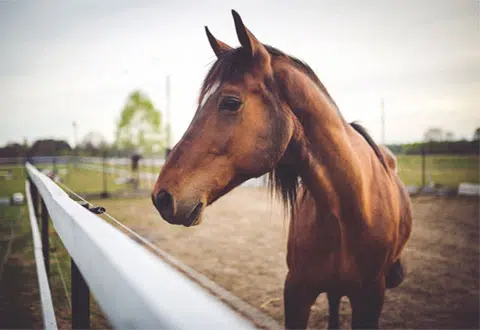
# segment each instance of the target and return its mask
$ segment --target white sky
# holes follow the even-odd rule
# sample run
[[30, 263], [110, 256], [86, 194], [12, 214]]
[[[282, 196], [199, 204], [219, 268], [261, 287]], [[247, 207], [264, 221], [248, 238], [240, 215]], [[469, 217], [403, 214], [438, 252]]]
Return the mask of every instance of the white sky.
[[27, 138], [30, 143], [39, 138], [54, 137], [74, 141], [72, 121], [77, 121], [79, 141], [88, 131], [99, 131], [110, 141], [114, 139], [115, 125], [128, 93], [137, 88], [147, 93], [159, 110], [165, 110], [165, 76], [171, 74], [171, 112], [174, 142], [179, 140], [193, 116], [201, 82], [211, 62], [215, 59], [204, 32], [206, 24], [217, 38], [233, 46], [238, 45], [230, 9], [237, 9], [247, 26], [261, 41], [306, 61], [316, 72], [336, 101], [347, 120], [357, 120], [366, 125], [375, 139], [380, 140], [380, 98], [385, 98], [387, 143], [419, 141], [428, 127], [437, 126], [453, 132], [456, 137], [471, 138], [476, 127], [480, 125], [480, 57], [479, 2], [474, 0], [388, 1], [381, 0], [277, 1], [157, 1], [95, 0], [41, 1], [0, 2], [0, 144]]

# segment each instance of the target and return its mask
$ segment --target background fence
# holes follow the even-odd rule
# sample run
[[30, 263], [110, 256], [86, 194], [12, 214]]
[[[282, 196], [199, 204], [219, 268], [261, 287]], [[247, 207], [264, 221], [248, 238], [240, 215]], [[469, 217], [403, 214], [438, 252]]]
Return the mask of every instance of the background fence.
[[[115, 195], [124, 196], [149, 195], [164, 162], [164, 158], [146, 158], [140, 159], [137, 171], [132, 171], [130, 158], [61, 156], [44, 156], [28, 158], [31, 162], [46, 173], [55, 174], [57, 179], [82, 195], [91, 198]], [[439, 191], [450, 194], [456, 191], [461, 183], [480, 184], [479, 155], [452, 155], [430, 154], [423, 155], [396, 154], [400, 178], [409, 188], [411, 192], [424, 192], [434, 192]], [[11, 172], [11, 168], [15, 166], [22, 166], [24, 158], [18, 157], [16, 158], [0, 158], [0, 175], [7, 179]], [[246, 181], [242, 186], [255, 187], [265, 187], [267, 182], [266, 176]]]
[[[50, 156], [30, 157], [30, 161], [47, 174], [51, 175], [55, 174], [55, 179], [71, 188], [82, 196], [89, 198], [112, 197], [148, 196], [151, 192], [156, 179], [164, 162], [164, 158], [146, 158], [140, 159], [137, 171], [132, 171], [131, 158], [109, 157]], [[478, 155], [453, 155], [429, 154], [427, 149], [423, 155], [416, 155], [396, 154], [400, 177], [412, 194], [421, 192], [428, 193], [453, 194], [457, 192], [461, 183], [480, 184], [480, 164]], [[23, 166], [24, 158], [17, 157], [15, 158], [0, 158], [0, 179], [8, 180], [15, 166]], [[248, 181], [242, 185], [249, 187], [265, 187], [268, 183], [265, 175]]]
[[[107, 197], [113, 194], [126, 195], [146, 195], [150, 194], [161, 168], [165, 161], [163, 158], [143, 158], [139, 160], [137, 171], [132, 171], [132, 162], [130, 158], [63, 156], [43, 156], [27, 158], [30, 162], [50, 176], [54, 175], [56, 179], [68, 186], [83, 196], [92, 197]], [[24, 158], [16, 157], [18, 158], [0, 158], [0, 176], [2, 167], [5, 174], [7, 174], [6, 169], [13, 166], [23, 166]], [[243, 186], [256, 187], [266, 186], [266, 176], [259, 178], [254, 178], [244, 183]]]

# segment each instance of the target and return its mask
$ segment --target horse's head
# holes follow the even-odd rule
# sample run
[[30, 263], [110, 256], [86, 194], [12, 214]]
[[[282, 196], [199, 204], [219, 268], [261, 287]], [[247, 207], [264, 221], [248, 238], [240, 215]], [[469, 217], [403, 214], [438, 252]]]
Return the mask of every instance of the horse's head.
[[153, 203], [164, 219], [171, 223], [189, 226], [200, 223], [205, 207], [243, 182], [251, 178], [260, 176], [272, 170], [283, 156], [294, 131], [294, 123], [279, 95], [274, 79], [271, 54], [267, 50], [244, 25], [239, 15], [233, 10], [236, 31], [242, 47], [234, 49], [218, 40], [206, 29], [209, 42], [217, 58], [205, 79], [200, 95], [198, 108], [185, 134], [171, 152], [155, 184], [152, 196]]

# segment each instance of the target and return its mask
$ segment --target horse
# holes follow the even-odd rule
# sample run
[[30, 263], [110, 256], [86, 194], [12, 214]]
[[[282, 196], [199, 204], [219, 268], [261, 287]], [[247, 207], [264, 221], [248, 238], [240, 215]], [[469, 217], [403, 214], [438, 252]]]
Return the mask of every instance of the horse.
[[411, 204], [407, 191], [397, 175], [395, 157], [385, 148], [377, 145], [362, 126], [357, 123], [348, 123], [342, 116], [335, 102], [314, 72], [306, 63], [271, 46], [262, 43], [247, 29], [238, 13], [232, 10], [236, 32], [241, 47], [234, 48], [215, 38], [206, 26], [205, 30], [216, 59], [204, 79], [198, 100], [198, 107], [190, 124], [181, 139], [171, 151], [155, 183], [152, 194], [152, 202], [162, 217], [169, 223], [188, 227], [200, 224], [206, 207], [248, 179], [268, 174], [271, 191], [279, 195], [290, 217], [287, 250], [288, 271], [284, 285], [285, 327], [292, 328], [307, 328], [311, 306], [319, 294], [326, 293], [329, 307], [329, 328], [339, 328], [339, 300], [346, 295], [352, 306], [352, 328], [378, 328], [386, 288], [398, 287], [405, 277], [402, 252], [411, 232], [412, 217]]

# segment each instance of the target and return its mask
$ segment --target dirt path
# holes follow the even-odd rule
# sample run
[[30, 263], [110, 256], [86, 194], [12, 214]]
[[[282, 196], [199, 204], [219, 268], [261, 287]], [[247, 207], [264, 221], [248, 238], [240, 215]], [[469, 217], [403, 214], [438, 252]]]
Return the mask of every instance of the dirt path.
[[[264, 189], [238, 188], [208, 209], [206, 218], [200, 226], [189, 228], [168, 225], [161, 219], [147, 199], [101, 201], [109, 212], [154, 242], [163, 249], [278, 321], [283, 323], [283, 301], [282, 297], [283, 283], [286, 272], [285, 256], [288, 219], [284, 219], [281, 206], [276, 203], [272, 204]], [[389, 328], [478, 328], [479, 291], [479, 224], [478, 201], [469, 199], [456, 199], [420, 197], [414, 199], [415, 222], [412, 236], [406, 251], [410, 272], [408, 279], [399, 288], [388, 292], [381, 320], [381, 327]], [[326, 328], [328, 315], [325, 297], [321, 295], [312, 309], [309, 328]], [[341, 305], [342, 328], [350, 328], [350, 308], [348, 299], [344, 298]]]

